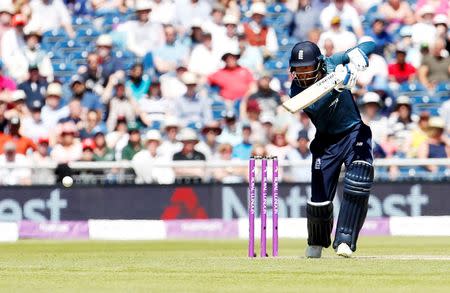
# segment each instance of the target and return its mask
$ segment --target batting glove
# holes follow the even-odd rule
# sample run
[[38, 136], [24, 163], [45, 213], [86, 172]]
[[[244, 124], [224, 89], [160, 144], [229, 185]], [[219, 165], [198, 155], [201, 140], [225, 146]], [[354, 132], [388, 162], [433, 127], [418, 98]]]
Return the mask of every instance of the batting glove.
[[353, 66], [354, 64], [357, 69], [357, 70], [362, 71], [366, 70], [369, 64], [368, 58], [366, 54], [360, 49], [359, 48], [355, 48], [346, 53], [349, 58], [350, 62]]
[[358, 71], [354, 65], [350, 63], [345, 65], [340, 64], [335, 68], [335, 72], [338, 78], [343, 81], [342, 83], [338, 84], [335, 88], [336, 90], [340, 92], [346, 89], [350, 90], [352, 88], [356, 85], [357, 75]]

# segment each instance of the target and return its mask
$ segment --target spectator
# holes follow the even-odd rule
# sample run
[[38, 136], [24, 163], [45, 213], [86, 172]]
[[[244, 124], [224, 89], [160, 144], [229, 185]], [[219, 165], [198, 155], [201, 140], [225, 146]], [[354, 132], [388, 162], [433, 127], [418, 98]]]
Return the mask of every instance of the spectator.
[[219, 0], [218, 2], [224, 7], [226, 16], [227, 15], [234, 15], [239, 18], [240, 16], [240, 4], [236, 3], [238, 2], [234, 0]]
[[382, 15], [377, 14], [373, 19], [371, 25], [371, 29], [368, 33], [367, 35], [373, 38], [376, 45], [375, 49], [373, 53], [377, 54], [381, 56], [384, 56], [385, 49], [393, 42], [393, 40], [391, 36], [386, 30], [386, 21]]
[[201, 130], [201, 133], [204, 139], [196, 145], [195, 149], [205, 155], [207, 161], [212, 160], [217, 153], [217, 151], [219, 144], [217, 141], [217, 137], [221, 134], [222, 130], [219, 122], [215, 121], [210, 121], [205, 124]]
[[22, 82], [28, 79], [29, 67], [34, 66], [38, 67], [41, 75], [49, 80], [53, 80], [53, 70], [52, 63], [47, 53], [40, 48], [42, 37], [41, 33], [35, 30], [29, 29], [25, 29], [24, 37], [25, 41], [25, 45], [20, 47], [21, 50], [15, 51], [6, 64], [9, 72], [12, 77], [19, 82]]
[[[222, 168], [214, 168], [213, 172], [213, 176], [216, 182], [221, 182], [226, 184], [235, 183], [242, 183], [246, 175], [246, 168], [234, 167], [231, 164]], [[233, 149], [233, 145], [225, 143], [218, 146], [218, 153], [215, 159], [225, 164], [228, 162], [235, 161], [236, 159], [232, 157]]]
[[242, 142], [238, 144], [233, 148], [232, 157], [241, 160], [247, 160], [250, 158], [253, 147], [252, 140], [251, 142], [252, 133], [252, 129], [250, 125], [251, 124], [244, 124], [242, 127]]
[[128, 144], [123, 148], [121, 158], [123, 160], [131, 160], [135, 154], [142, 150], [142, 146], [140, 134], [138, 125], [134, 122], [130, 122], [129, 124], [128, 122], [128, 133], [129, 135]]
[[152, 20], [156, 23], [167, 24], [171, 23], [175, 23], [176, 11], [175, 3], [173, 1], [169, 0], [154, 0], [153, 2], [152, 15]]
[[[428, 126], [427, 133], [428, 137], [427, 141], [422, 144], [419, 148], [418, 153], [418, 158], [422, 159], [429, 158], [450, 158], [450, 151], [449, 147], [445, 142], [443, 138], [444, 126], [445, 128], [444, 121], [439, 117], [431, 117], [429, 121]], [[432, 172], [436, 172], [439, 170], [438, 166], [433, 165], [425, 167]]]
[[95, 143], [91, 138], [87, 138], [82, 141], [82, 154], [80, 160], [80, 161], [84, 161], [89, 162], [94, 161], [94, 155]]
[[434, 17], [433, 22], [436, 29], [436, 34], [437, 38], [442, 38], [445, 42], [445, 48], [449, 53], [450, 51], [450, 35], [448, 31], [449, 21], [447, 15], [442, 14], [438, 14]]
[[413, 44], [412, 37], [412, 30], [411, 26], [403, 26], [399, 33], [400, 38], [397, 43], [397, 45], [402, 47], [406, 49], [406, 61], [411, 63], [415, 68], [417, 68], [421, 65], [422, 55], [418, 47], [417, 47]]
[[213, 51], [218, 55], [216, 56], [221, 56], [229, 51], [237, 50], [239, 46], [238, 34], [237, 27], [238, 29], [239, 20], [236, 16], [232, 15], [225, 15], [223, 19], [224, 32], [220, 32], [212, 33]]
[[113, 96], [109, 102], [109, 113], [107, 121], [107, 127], [111, 132], [116, 126], [118, 117], [124, 117], [128, 123], [135, 121], [136, 115], [136, 102], [128, 96], [125, 86], [125, 81], [121, 78], [114, 87], [114, 92], [109, 90], [105, 90], [104, 102], [106, 102], [110, 99], [108, 97], [110, 92]]
[[326, 8], [322, 10], [320, 18], [321, 23], [324, 30], [328, 30], [330, 27], [331, 21], [335, 16], [339, 16], [342, 22], [342, 25], [344, 29], [353, 31], [359, 37], [363, 36], [363, 31], [361, 22], [357, 10], [349, 3], [344, 0], [333, 0]]
[[[281, 98], [279, 93], [270, 88], [270, 83], [272, 79], [272, 75], [267, 71], [263, 71], [265, 72], [261, 72], [261, 75], [257, 82], [257, 90], [248, 97], [248, 101], [252, 100], [256, 100], [263, 115], [267, 114], [272, 115], [276, 115], [277, 106], [281, 104]], [[247, 100], [246, 102], [245, 98], [241, 103], [241, 109], [243, 114], [245, 115], [245, 111], [243, 111], [246, 107]]]
[[262, 115], [260, 119], [260, 121], [262, 125], [263, 131], [262, 129], [262, 134], [263, 140], [260, 142], [266, 145], [270, 143], [271, 143], [272, 139], [273, 139], [275, 118], [273, 115]]
[[196, 45], [193, 49], [189, 60], [188, 67], [189, 71], [201, 77], [202, 84], [206, 76], [214, 72], [219, 69], [219, 59], [216, 54], [213, 50], [211, 33], [202, 33], [202, 39], [200, 44]]
[[49, 130], [45, 124], [42, 118], [41, 111], [43, 105], [41, 101], [35, 100], [31, 106], [29, 107], [30, 111], [30, 115], [24, 118], [23, 121], [22, 134], [31, 139], [35, 142], [42, 137], [48, 137], [49, 134]]
[[[11, 3], [9, 3], [2, 1], [0, 4], [0, 44], [2, 39], [2, 38], [6, 31], [10, 30], [12, 28], [11, 23], [12, 18], [14, 14], [14, 8]], [[2, 56], [1, 53], [1, 47], [0, 50], [0, 56]]]
[[362, 121], [371, 128], [373, 141], [379, 144], [385, 139], [386, 131], [388, 128], [388, 121], [385, 117], [380, 115], [381, 101], [380, 97], [377, 93], [371, 92], [367, 92], [362, 98], [361, 102], [362, 106], [361, 117], [362, 115]]
[[113, 41], [110, 35], [103, 34], [99, 36], [96, 42], [96, 53], [98, 57], [98, 61], [101, 66], [100, 72], [103, 82], [102, 86], [104, 87], [109, 80], [111, 76], [115, 75], [115, 78], [120, 78], [124, 77], [123, 65], [119, 58], [118, 58], [112, 54], [113, 45]]
[[251, 141], [254, 142], [262, 143], [263, 142], [265, 138], [262, 125], [259, 119], [261, 111], [259, 105], [256, 100], [250, 100], [247, 102], [246, 109], [246, 113], [244, 117], [246, 117], [246, 121], [244, 122], [250, 124], [252, 131]]
[[189, 72], [185, 72], [182, 76], [182, 82], [186, 85], [187, 89], [186, 93], [175, 101], [177, 112], [177, 116], [180, 120], [182, 125], [191, 127], [193, 126], [198, 129], [202, 127], [205, 122], [212, 120], [212, 116], [211, 103], [209, 99], [198, 91], [197, 86], [198, 82], [197, 78], [194, 73]]
[[439, 110], [439, 112], [441, 116], [444, 120], [445, 125], [445, 129], [447, 133], [447, 135], [450, 135], [450, 99], [442, 104]]
[[160, 47], [154, 51], [153, 55], [155, 66], [158, 72], [162, 74], [172, 71], [176, 68], [178, 64], [187, 64], [189, 56], [189, 48], [182, 43], [177, 37], [177, 33], [173, 25], [167, 25], [164, 29], [165, 40], [165, 44]]
[[437, 39], [433, 45], [431, 49], [431, 54], [424, 56], [423, 60], [418, 72], [418, 76], [421, 83], [430, 90], [434, 89], [437, 84], [441, 82], [447, 82], [450, 78], [450, 58], [448, 57], [448, 53], [445, 49], [445, 42], [441, 39]]
[[[27, 167], [15, 167], [13, 168], [10, 167], [6, 168], [0, 168], [0, 185], [31, 185], [31, 169]], [[4, 145], [4, 153], [0, 155], [0, 164], [5, 165], [3, 164], [9, 163], [21, 165], [27, 165], [28, 161], [26, 157], [22, 154], [16, 152], [16, 145], [11, 140]]]
[[288, 124], [288, 129], [286, 135], [287, 140], [290, 144], [294, 146], [297, 145], [299, 132], [303, 130], [307, 132], [308, 134], [308, 140], [310, 141], [314, 138], [316, 130], [314, 126], [306, 113], [307, 112], [302, 111], [301, 112], [297, 114], [297, 120], [292, 123]]
[[135, 11], [136, 15], [136, 20], [130, 20], [117, 29], [126, 35], [127, 44], [127, 48], [137, 56], [142, 58], [147, 53], [155, 50], [159, 48], [164, 44], [165, 38], [162, 25], [161, 24], [150, 19], [150, 15], [154, 15], [152, 11], [153, 7], [153, 2], [146, 0], [136, 1]]
[[311, 177], [310, 166], [309, 166], [312, 161], [312, 155], [310, 151], [309, 146], [310, 141], [308, 133], [305, 129], [298, 132], [296, 148], [292, 148], [286, 155], [287, 160], [294, 163], [307, 162], [308, 164], [304, 166], [297, 166], [291, 167], [287, 174], [285, 175], [286, 181], [295, 182], [311, 182]]
[[[77, 130], [80, 131], [83, 127], [84, 122], [87, 113], [81, 113], [83, 112], [81, 104], [81, 101], [78, 99], [73, 99], [69, 102], [68, 107], [69, 111], [69, 115], [59, 120], [58, 123], [72, 122], [77, 126]], [[84, 117], [83, 119], [81, 118]]]
[[24, 91], [26, 95], [26, 103], [29, 108], [35, 101], [37, 101], [43, 104], [45, 101], [45, 95], [48, 85], [47, 80], [40, 75], [39, 68], [35, 64], [31, 64], [28, 69], [28, 79], [23, 82], [19, 84], [18, 88]]
[[175, 22], [178, 26], [177, 29], [180, 33], [184, 33], [185, 29], [191, 27], [192, 22], [194, 19], [198, 19], [205, 23], [209, 20], [211, 11], [211, 6], [208, 1], [204, 0], [175, 0], [176, 14], [176, 18]]
[[331, 40], [336, 52], [340, 52], [345, 51], [350, 48], [356, 46], [357, 42], [356, 35], [352, 32], [346, 30], [342, 27], [341, 22], [341, 18], [338, 16], [336, 16], [331, 19], [331, 22], [328, 30], [324, 31], [320, 36], [318, 44], [319, 48], [324, 48], [325, 40]]
[[85, 116], [88, 111], [95, 111], [101, 117], [104, 111], [104, 105], [100, 102], [100, 97], [93, 92], [87, 89], [86, 86], [85, 81], [83, 77], [78, 75], [72, 76], [71, 84], [72, 98], [80, 101], [83, 111], [83, 116]]
[[231, 111], [227, 111], [229, 112], [226, 112], [223, 118], [224, 118], [224, 124], [221, 135], [218, 138], [218, 142], [222, 144], [225, 143], [229, 143], [233, 146], [238, 144], [242, 141], [242, 137], [241, 128], [239, 125], [237, 117], [235, 113]]
[[[175, 161], [205, 161], [206, 158], [204, 154], [195, 150], [195, 146], [199, 141], [196, 133], [193, 129], [189, 128], [183, 128], [179, 134], [178, 140], [182, 142], [183, 145], [181, 151], [174, 154], [172, 159]], [[181, 168], [175, 168], [176, 181], [182, 183], [188, 183], [201, 182], [204, 175], [204, 168], [198, 167], [191, 167], [185, 168], [179, 167]]]
[[184, 41], [187, 46], [192, 50], [197, 45], [202, 43], [203, 35], [206, 31], [204, 32], [202, 27], [205, 27], [205, 23], [204, 25], [199, 19], [198, 21], [194, 20], [190, 29], [190, 33], [188, 37], [186, 37]]
[[11, 59], [12, 61], [17, 52], [22, 52], [25, 46], [25, 41], [24, 28], [27, 23], [27, 19], [25, 15], [21, 14], [15, 14], [12, 19], [11, 22], [12, 29], [5, 32], [1, 40], [1, 54], [2, 52], [1, 58], [6, 64], [6, 68], [13, 68], [15, 64], [7, 64]]
[[117, 119], [116, 126], [114, 130], [108, 132], [105, 138], [107, 143], [107, 146], [115, 151], [115, 155], [116, 161], [120, 159], [122, 153], [122, 149], [128, 144], [128, 137], [129, 139], [127, 124], [125, 117], [118, 117]]
[[69, 162], [76, 161], [80, 160], [82, 153], [82, 146], [78, 139], [74, 139], [77, 133], [76, 125], [71, 122], [67, 122], [58, 126], [57, 130], [58, 136], [58, 142], [53, 148], [50, 154], [52, 160], [60, 164], [65, 164]]
[[334, 54], [336, 53], [333, 41], [330, 39], [325, 39], [323, 45], [323, 49], [325, 57], [330, 57]]
[[16, 145], [15, 152], [24, 155], [35, 150], [36, 150], [36, 146], [31, 139], [27, 137], [22, 135], [20, 131], [21, 123], [19, 117], [13, 116], [9, 121], [5, 134], [0, 141], [0, 153], [3, 153], [6, 142], [12, 142]]
[[83, 124], [84, 124], [83, 127], [80, 132], [80, 137], [81, 139], [92, 138], [95, 134], [97, 131], [101, 130], [106, 131], [106, 127], [103, 122], [102, 123], [101, 116], [95, 111], [91, 110], [86, 114], [86, 119]]
[[90, 52], [86, 58], [87, 66], [82, 66], [78, 71], [81, 77], [85, 82], [86, 89], [96, 94], [101, 96], [103, 93], [104, 87], [107, 83], [108, 80], [106, 80], [102, 73], [103, 72], [103, 68], [99, 61], [99, 56], [94, 52]]
[[193, 20], [192, 25], [193, 26], [194, 24], [204, 30], [204, 32], [208, 32], [212, 34], [212, 38], [216, 39], [217, 37], [221, 36], [225, 33], [225, 29], [223, 25], [224, 18], [225, 14], [225, 7], [220, 3], [215, 3], [212, 8], [211, 15], [211, 16], [209, 20], [205, 22], [201, 19], [197, 19]]
[[9, 105], [10, 109], [5, 112], [5, 117], [8, 118], [16, 116], [22, 119], [27, 116], [29, 116], [29, 111], [25, 103], [26, 96], [24, 91], [20, 90], [15, 90], [17, 91], [12, 92], [11, 98], [11, 102]]
[[[48, 137], [42, 137], [37, 140], [37, 150], [33, 152], [29, 158], [33, 164], [41, 165], [39, 164], [49, 164], [53, 163], [53, 162], [50, 156], [49, 141]], [[44, 184], [51, 185], [55, 184], [55, 173], [53, 169], [41, 168], [36, 168], [32, 170], [32, 177], [33, 184]]]
[[133, 99], [139, 102], [148, 92], [151, 81], [148, 75], [144, 74], [143, 65], [139, 63], [135, 63], [131, 68], [129, 78], [126, 83], [126, 88], [130, 93]]
[[108, 147], [106, 142], [105, 135], [106, 131], [100, 128], [95, 131], [93, 139], [94, 139], [95, 146], [93, 150], [94, 154], [93, 159], [95, 161], [114, 161], [115, 159], [115, 155], [113, 149], [112, 149]]
[[150, 130], [146, 133], [145, 140], [145, 148], [138, 152], [132, 159], [132, 165], [136, 175], [136, 183], [143, 183], [172, 184], [175, 180], [175, 174], [171, 167], [154, 167], [154, 164], [169, 163], [172, 158], [161, 156], [158, 150], [161, 143], [161, 136], [158, 130]]
[[174, 100], [182, 95], [186, 92], [186, 87], [181, 80], [181, 76], [187, 71], [187, 67], [181, 63], [178, 63], [175, 72], [171, 71], [164, 74], [160, 76], [162, 96], [170, 100]]
[[396, 52], [396, 61], [388, 65], [389, 79], [391, 82], [397, 84], [397, 89], [399, 84], [407, 82], [412, 82], [415, 78], [416, 68], [410, 63], [406, 62], [406, 55], [407, 51], [402, 45], [397, 45]]
[[71, 24], [71, 17], [67, 8], [61, 0], [35, 0], [30, 2], [30, 5], [32, 17], [30, 21], [30, 25], [37, 28], [39, 31], [44, 32], [55, 30], [57, 30], [63, 27], [70, 38], [75, 38], [75, 32]]
[[273, 133], [272, 140], [271, 138], [271, 143], [266, 146], [266, 149], [269, 156], [277, 156], [279, 159], [284, 160], [289, 152], [292, 150], [292, 146], [288, 144], [287, 140], [286, 139], [286, 130], [280, 128], [276, 128]]
[[320, 16], [321, 12], [320, 8], [316, 5], [312, 5], [310, 0], [299, 0], [296, 8], [298, 8], [289, 16], [291, 17], [289, 29], [290, 31], [290, 35], [296, 38], [297, 41], [306, 41], [307, 39], [308, 32], [316, 28], [316, 29], [321, 27], [320, 20]]
[[411, 108], [412, 107], [411, 102], [408, 96], [399, 96], [396, 101], [396, 106], [395, 110], [391, 114], [389, 118], [388, 125], [388, 129], [394, 132], [395, 139], [398, 147], [402, 146], [406, 143], [406, 139], [411, 135], [412, 130], [417, 127], [416, 122], [418, 120], [412, 117]]
[[128, 12], [131, 6], [134, 1], [124, 0], [118, 0], [120, 1], [112, 0], [89, 0], [91, 6], [95, 13], [99, 14], [115, 12], [119, 12], [120, 14], [124, 14]]
[[416, 8], [419, 12], [422, 7], [426, 6], [430, 6], [435, 9], [436, 14], [449, 14], [450, 12], [450, 4], [445, 0], [418, 0], [416, 6]]
[[410, 5], [407, 1], [401, 0], [389, 0], [384, 3], [378, 8], [378, 12], [383, 15], [386, 20], [388, 25], [386, 30], [391, 33], [392, 33], [399, 29], [402, 25], [411, 25], [415, 21]]
[[418, 15], [417, 19], [417, 23], [413, 24], [411, 28], [412, 32], [412, 41], [416, 47], [426, 46], [428, 47], [432, 46], [436, 39], [436, 29], [433, 23], [433, 18], [435, 14], [434, 8], [429, 5], [425, 5], [416, 10]]
[[417, 153], [420, 146], [426, 141], [428, 137], [426, 132], [428, 128], [428, 124], [430, 116], [429, 112], [421, 112], [420, 114], [418, 123], [416, 124], [419, 126], [412, 130], [411, 135], [408, 137], [407, 141], [403, 147], [403, 151], [407, 154], [407, 157], [412, 158], [417, 158]]
[[150, 85], [149, 89], [148, 94], [143, 97], [139, 102], [139, 116], [142, 123], [146, 126], [152, 128], [160, 128], [161, 124], [163, 124], [166, 117], [172, 115], [174, 111], [174, 106], [172, 102], [165, 98], [161, 97], [161, 86], [160, 82], [156, 78]]
[[62, 92], [62, 86], [58, 83], [52, 83], [47, 86], [45, 105], [42, 107], [41, 116], [44, 122], [48, 129], [54, 129], [58, 121], [69, 116], [69, 110], [68, 106], [63, 106], [61, 102]]
[[263, 50], [263, 55], [265, 58], [274, 56], [278, 50], [278, 44], [277, 37], [275, 31], [272, 27], [268, 26], [264, 23], [264, 18], [266, 14], [266, 7], [264, 3], [260, 2], [255, 2], [250, 6], [250, 11], [251, 19], [249, 23], [243, 23], [243, 31], [248, 41], [251, 46], [259, 47]]
[[225, 67], [208, 76], [208, 81], [210, 85], [219, 87], [219, 93], [224, 99], [227, 104], [228, 109], [232, 109], [235, 102], [240, 100], [248, 95], [255, 85], [254, 79], [252, 73], [247, 68], [239, 66], [238, 61], [240, 56], [239, 52], [234, 51], [225, 53], [222, 57], [222, 59], [225, 63]]
[[264, 67], [263, 63], [264, 61], [262, 52], [259, 48], [255, 47], [249, 45], [247, 40], [244, 35], [239, 35], [238, 38], [239, 42], [238, 46], [239, 46], [240, 57], [238, 62], [240, 66], [247, 68], [254, 74], [264, 71]]
[[164, 126], [165, 138], [160, 147], [161, 154], [165, 156], [171, 157], [182, 149], [182, 143], [178, 141], [177, 137], [180, 129], [180, 125], [178, 120], [175, 116], [170, 116], [165, 119], [163, 126]]

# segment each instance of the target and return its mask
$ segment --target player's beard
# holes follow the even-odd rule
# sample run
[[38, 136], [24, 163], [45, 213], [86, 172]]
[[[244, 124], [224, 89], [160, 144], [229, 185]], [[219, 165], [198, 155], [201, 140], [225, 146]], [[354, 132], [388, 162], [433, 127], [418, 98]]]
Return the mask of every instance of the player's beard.
[[304, 88], [306, 88], [310, 86], [319, 80], [323, 75], [321, 69], [321, 64], [319, 63], [314, 71], [303, 72], [302, 75], [306, 75], [315, 73], [315, 75], [313, 76], [308, 77], [304, 78], [299, 78], [297, 73], [294, 71], [291, 72], [292, 78], [294, 83], [295, 82], [299, 87]]

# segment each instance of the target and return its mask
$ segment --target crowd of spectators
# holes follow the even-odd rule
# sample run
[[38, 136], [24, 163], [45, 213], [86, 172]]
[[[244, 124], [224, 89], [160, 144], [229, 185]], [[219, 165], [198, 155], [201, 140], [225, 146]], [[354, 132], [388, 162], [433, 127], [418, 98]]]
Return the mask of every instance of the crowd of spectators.
[[[307, 40], [317, 43], [326, 57], [368, 40], [376, 41], [376, 51], [369, 56], [370, 68], [360, 75], [354, 94], [364, 122], [372, 128], [375, 158], [445, 158], [450, 156], [450, 67], [449, 0], [281, 0], [275, 1], [189, 0], [1, 0], [0, 7], [0, 162], [60, 163], [131, 160], [138, 182], [168, 183], [201, 180], [205, 176], [203, 168], [184, 168], [152, 167], [153, 162], [169, 162], [181, 160], [222, 161], [246, 160], [252, 155], [267, 155], [293, 161], [310, 160], [309, 142], [314, 138], [315, 129], [304, 112], [293, 116], [277, 106], [288, 97], [290, 78], [287, 67], [288, 54], [294, 43]], [[1, 169], [0, 184], [30, 184], [34, 175], [27, 168]], [[245, 170], [231, 167], [219, 168], [207, 176], [222, 182], [242, 182], [246, 179]], [[310, 181], [308, 168], [294, 167], [282, 173], [285, 181]], [[391, 167], [387, 172], [391, 179], [399, 176], [403, 170]], [[427, 166], [427, 172], [440, 172], [439, 167]]]

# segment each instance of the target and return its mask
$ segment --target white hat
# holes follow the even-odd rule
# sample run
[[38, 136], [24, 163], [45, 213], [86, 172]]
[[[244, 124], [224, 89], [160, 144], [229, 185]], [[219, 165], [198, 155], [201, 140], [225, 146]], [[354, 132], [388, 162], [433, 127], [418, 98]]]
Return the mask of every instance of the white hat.
[[375, 103], [380, 104], [381, 102], [380, 95], [374, 92], [368, 92], [363, 96], [362, 100], [362, 104]]
[[239, 19], [233, 14], [228, 14], [223, 17], [223, 22], [225, 25], [230, 24], [238, 25], [239, 21]]
[[445, 127], [445, 122], [441, 117], [437, 116], [433, 117], [431, 117], [428, 122], [428, 127], [431, 128], [437, 128], [444, 129]]
[[102, 34], [97, 38], [96, 45], [99, 46], [103, 46], [112, 47], [113, 41], [111, 36], [106, 34]]
[[161, 135], [159, 130], [152, 129], [148, 131], [145, 136], [145, 141], [161, 141]]
[[0, 6], [0, 12], [5, 12], [9, 14], [13, 15], [15, 11], [14, 12], [14, 8], [12, 4], [7, 2], [8, 1], [1, 1]]
[[262, 15], [266, 15], [266, 7], [265, 3], [261, 2], [256, 2], [252, 4], [249, 11], [250, 11], [250, 15], [258, 14]]
[[198, 18], [194, 18], [192, 21], [191, 26], [191, 28], [198, 27], [198, 28], [202, 28], [204, 24], [204, 21], [202, 19]]
[[433, 23], [436, 24], [443, 24], [448, 25], [448, 19], [446, 15], [444, 14], [437, 14], [439, 15], [435, 15], [435, 17], [433, 19]]
[[178, 136], [178, 140], [181, 141], [198, 141], [198, 137], [196, 132], [191, 128], [185, 128], [181, 130]]
[[266, 114], [262, 114], [260, 118], [260, 121], [262, 124], [269, 123], [273, 125], [275, 121], [275, 118], [273, 114], [264, 113]]
[[142, 1], [137, 1], [137, 3], [135, 5], [135, 11], [139, 11], [152, 10], [153, 8], [153, 3], [150, 1], [144, 0], [140, 0]]
[[47, 91], [46, 95], [49, 96], [54, 96], [61, 97], [63, 92], [62, 91], [62, 86], [58, 83], [52, 83], [47, 86]]
[[180, 126], [180, 124], [178, 120], [175, 116], [170, 116], [166, 118], [163, 124], [164, 124], [164, 128], [172, 127], [176, 127], [179, 128]]
[[189, 85], [197, 84], [198, 80], [197, 81], [197, 77], [194, 73], [190, 72], [186, 72], [182, 74], [181, 79], [184, 84]]
[[12, 94], [12, 101], [15, 102], [21, 100], [25, 100], [26, 98], [26, 93], [22, 90], [15, 90]]
[[396, 102], [397, 105], [403, 104], [406, 105], [411, 105], [411, 102], [409, 97], [404, 95], [397, 97]]
[[435, 10], [434, 7], [428, 4], [424, 5], [419, 11], [419, 14], [422, 16], [426, 14], [435, 14]]

